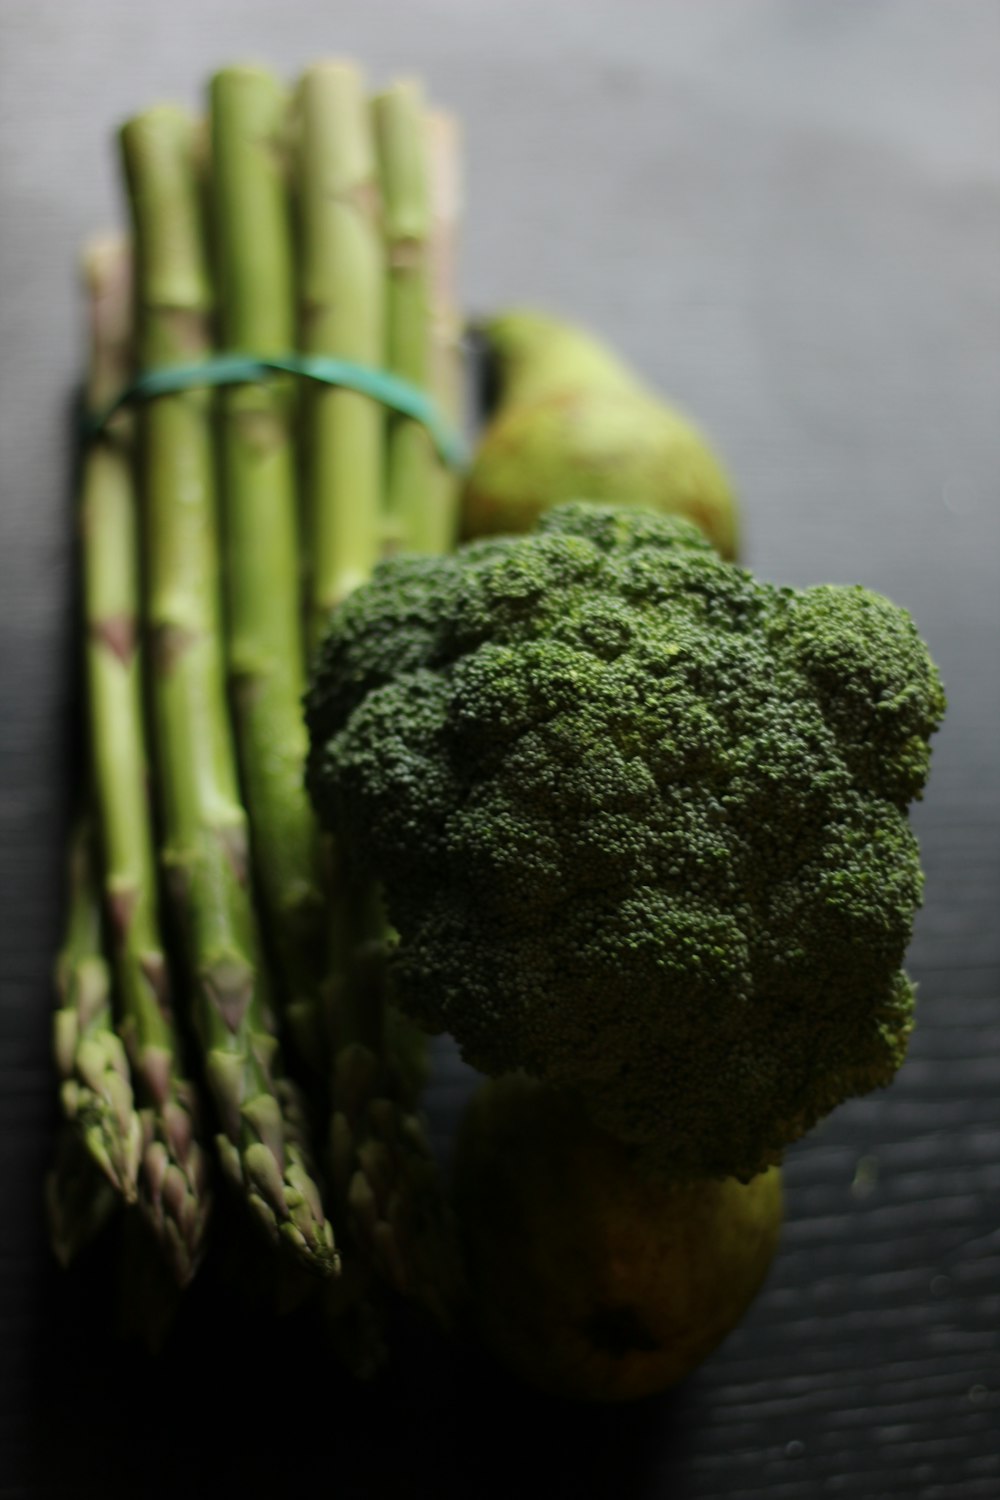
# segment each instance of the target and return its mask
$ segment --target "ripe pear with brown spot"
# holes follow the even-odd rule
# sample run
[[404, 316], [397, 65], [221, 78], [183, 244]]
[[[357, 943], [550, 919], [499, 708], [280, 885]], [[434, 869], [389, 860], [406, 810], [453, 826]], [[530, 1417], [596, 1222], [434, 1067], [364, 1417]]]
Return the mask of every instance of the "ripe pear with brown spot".
[[782, 1216], [781, 1173], [775, 1167], [744, 1184], [734, 1179], [677, 1181], [649, 1176], [634, 1151], [595, 1129], [574, 1099], [519, 1074], [484, 1084], [468, 1108], [456, 1147], [455, 1188], [476, 1328], [484, 1344], [514, 1375], [552, 1395], [603, 1402], [626, 1401], [661, 1392], [693, 1370], [738, 1323], [761, 1286], [776, 1249]]
[[684, 516], [698, 524], [724, 558], [736, 558], [739, 542], [738, 513], [729, 480], [700, 430], [652, 392], [608, 349], [586, 331], [538, 313], [512, 310], [482, 325], [494, 365], [498, 400], [471, 466], [462, 496], [461, 531], [463, 538], [529, 531], [543, 512], [561, 501], [576, 499], [623, 503]]

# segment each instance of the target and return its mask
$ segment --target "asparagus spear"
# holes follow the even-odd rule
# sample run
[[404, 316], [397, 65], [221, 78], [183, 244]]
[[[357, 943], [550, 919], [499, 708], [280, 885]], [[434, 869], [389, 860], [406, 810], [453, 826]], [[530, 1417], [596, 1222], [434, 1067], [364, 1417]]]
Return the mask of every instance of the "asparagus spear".
[[[429, 178], [422, 93], [416, 82], [400, 82], [373, 100], [373, 107], [384, 208], [384, 229], [387, 257], [387, 318], [384, 363], [390, 371], [425, 389], [430, 384], [429, 289], [428, 247], [431, 213]], [[399, 414], [389, 415], [385, 507], [407, 549], [439, 551], [442, 526], [439, 516], [435, 480], [437, 462], [429, 434], [421, 424]]]
[[[223, 486], [228, 588], [228, 649], [238, 742], [251, 827], [254, 868], [269, 925], [279, 991], [299, 1053], [325, 1076], [328, 1054], [321, 983], [324, 966], [327, 910], [318, 834], [301, 774], [308, 748], [301, 703], [304, 686], [304, 644], [299, 595], [299, 552], [292, 391], [289, 381], [227, 388], [223, 395]], [[213, 189], [223, 345], [229, 350], [259, 355], [284, 354], [294, 347], [294, 283], [288, 194], [280, 152], [288, 121], [285, 91], [262, 69], [236, 66], [218, 73], [212, 82]]]
[[424, 1076], [422, 1049], [393, 1016], [387, 1001], [387, 931], [382, 904], [367, 885], [368, 911], [356, 914], [355, 943], [350, 951], [340, 1005], [336, 1013], [337, 1037], [331, 1092], [333, 1104], [330, 1126], [330, 1179], [336, 1214], [348, 1230], [356, 1255], [347, 1259], [348, 1285], [334, 1293], [334, 1301], [343, 1312], [349, 1288], [369, 1306], [354, 1330], [356, 1359], [366, 1348], [373, 1357], [380, 1344], [374, 1336], [382, 1321], [382, 1291], [386, 1286], [424, 1307], [440, 1324], [449, 1325], [462, 1294], [462, 1275], [454, 1219], [416, 1107]]
[[[360, 1253], [379, 1279], [449, 1324], [461, 1294], [462, 1276], [454, 1224], [415, 1103], [420, 1073], [420, 1048], [386, 1004], [385, 942], [369, 942], [367, 972], [361, 971], [336, 1060], [333, 1090], [335, 1109], [331, 1133], [332, 1179]], [[454, 307], [455, 247], [458, 207], [457, 125], [450, 115], [424, 113], [419, 85], [401, 82], [373, 101], [385, 216], [387, 251], [387, 366], [395, 373], [434, 392], [444, 410], [457, 421], [461, 407], [458, 317]], [[454, 542], [457, 491], [422, 425], [394, 413], [389, 419], [385, 505], [402, 544], [419, 550], [446, 551]]]
[[127, 1056], [113, 1025], [110, 974], [103, 954], [99, 894], [91, 825], [83, 820], [75, 832], [70, 851], [68, 917], [64, 943], [56, 962], [56, 982], [59, 1005], [54, 1017], [54, 1053], [61, 1080], [60, 1099], [63, 1113], [76, 1129], [95, 1163], [127, 1202], [134, 1202], [142, 1143], [142, 1127], [135, 1107]]
[[[464, 1281], [455, 1223], [421, 1118], [403, 1103], [388, 1059], [355, 1042], [342, 1048], [337, 1057], [333, 1090], [336, 1107], [331, 1122], [331, 1176], [334, 1192], [364, 1267], [400, 1294], [424, 1307], [441, 1325], [450, 1326], [464, 1294]], [[369, 1302], [373, 1295], [370, 1279], [365, 1289]]]
[[[459, 122], [455, 116], [442, 110], [430, 110], [425, 121], [430, 203], [430, 225], [428, 251], [430, 373], [429, 384], [442, 413], [459, 429], [463, 425], [464, 403], [462, 345], [463, 324], [457, 305], [457, 243], [461, 201]], [[439, 460], [435, 464], [434, 499], [428, 504], [424, 537], [429, 551], [449, 551], [457, 537], [459, 484], [458, 473]]]
[[46, 1177], [45, 1186], [46, 1213], [53, 1252], [62, 1267], [67, 1268], [81, 1251], [97, 1237], [111, 1219], [121, 1200], [119, 1194], [96, 1162], [71, 1122], [64, 1121], [57, 1134], [53, 1165]]
[[[227, 716], [220, 624], [211, 396], [205, 389], [191, 389], [146, 403], [141, 428], [146, 530], [147, 609], [153, 644], [151, 685], [168, 880], [182, 921], [196, 1025], [222, 1130], [216, 1138], [222, 1163], [272, 1236], [289, 1244], [306, 1263], [325, 1273], [336, 1270], [337, 1258], [317, 1188], [297, 1146], [289, 1142], [274, 1084], [281, 1066], [248, 881], [246, 817], [238, 793], [235, 757]], [[121, 136], [137, 254], [138, 343], [142, 362], [150, 367], [198, 360], [209, 352], [212, 302], [196, 169], [196, 126], [182, 111], [165, 105], [127, 122]]]
[[[168, 970], [160, 931], [142, 702], [142, 665], [139, 649], [139, 539], [131, 463], [131, 420], [121, 413], [110, 430], [91, 444], [84, 460], [81, 515], [89, 745], [98, 833], [104, 860], [104, 890], [121, 1016], [120, 1031], [127, 1048], [135, 1090], [142, 1106], [143, 1148], [139, 1199], [180, 1286], [191, 1280], [200, 1259], [209, 1212], [208, 1167], [198, 1136], [194, 1089], [182, 1071], [180, 1042], [171, 1011]], [[102, 238], [86, 247], [84, 269], [91, 315], [90, 405], [98, 411], [124, 386], [129, 363], [132, 286], [130, 249], [122, 238]]]
[[[382, 363], [384, 318], [384, 254], [380, 234], [380, 207], [374, 142], [362, 75], [349, 63], [331, 62], [312, 66], [301, 79], [297, 100], [298, 132], [297, 156], [300, 226], [300, 343], [305, 352], [336, 356], [377, 368]], [[382, 502], [384, 414], [380, 403], [355, 391], [315, 387], [306, 393], [307, 550], [312, 570], [309, 592], [309, 642], [316, 645], [331, 608], [366, 578], [381, 550], [380, 519]]]
[[183, 1291], [164, 1263], [154, 1226], [147, 1216], [133, 1214], [124, 1216], [117, 1251], [114, 1322], [116, 1336], [123, 1341], [138, 1341], [148, 1354], [155, 1355], [161, 1352], [181, 1308]]
[[[337, 927], [341, 971], [333, 1020], [334, 1052], [330, 1153], [335, 1209], [350, 1232], [355, 1254], [347, 1260], [344, 1281], [329, 1295], [330, 1309], [345, 1338], [339, 1342], [343, 1354], [358, 1370], [370, 1370], [382, 1359], [383, 1287], [389, 1285], [447, 1319], [452, 1285], [458, 1280], [451, 1225], [441, 1184], [418, 1121], [409, 1108], [389, 1054], [384, 986], [384, 916], [376, 890], [343, 866], [338, 871]], [[399, 373], [425, 384], [429, 376], [429, 332], [423, 245], [429, 212], [425, 166], [424, 123], [418, 91], [405, 85], [376, 102], [372, 118], [378, 124], [391, 255], [387, 286], [397, 336], [388, 363]], [[383, 547], [394, 539], [438, 548], [451, 542], [450, 530], [434, 512], [438, 472], [430, 440], [422, 425], [390, 418], [388, 498], [383, 504]], [[322, 109], [351, 97], [350, 130], [342, 133], [354, 148], [364, 139], [360, 81], [354, 72], [336, 65], [307, 74], [301, 97], [314, 108], [311, 117], [303, 110], [302, 149], [312, 146], [314, 164], [325, 149], [333, 159], [338, 137], [321, 140]], [[303, 172], [302, 213], [304, 224], [335, 223], [333, 211], [316, 202], [324, 179]], [[345, 301], [353, 300], [361, 271], [357, 260], [345, 260], [338, 280], [333, 240], [325, 270]], [[314, 623], [318, 629], [347, 586], [331, 593], [313, 591]], [[385, 345], [369, 343], [366, 349], [325, 346], [325, 350], [385, 364]], [[374, 205], [370, 158], [358, 152], [354, 165], [364, 162], [364, 206]], [[335, 488], [317, 483], [315, 472], [313, 505], [336, 504]], [[362, 268], [366, 278], [378, 262], [369, 239]], [[371, 548], [350, 583], [361, 582], [375, 558]], [[345, 170], [337, 180], [337, 191], [346, 192], [352, 180]], [[443, 291], [448, 234], [441, 238]], [[317, 425], [312, 435], [337, 440], [333, 426], [322, 435]], [[442, 224], [450, 206], [444, 193]], [[370, 280], [360, 284], [371, 295]]]

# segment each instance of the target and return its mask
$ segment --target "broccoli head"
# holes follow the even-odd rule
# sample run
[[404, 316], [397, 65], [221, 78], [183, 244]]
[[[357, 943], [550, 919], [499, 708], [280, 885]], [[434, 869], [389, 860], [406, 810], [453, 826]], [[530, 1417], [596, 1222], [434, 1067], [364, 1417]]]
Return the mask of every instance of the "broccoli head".
[[452, 1032], [470, 1063], [492, 1076], [518, 1069], [575, 1093], [596, 1124], [677, 1175], [755, 1175], [840, 1101], [888, 1082], [901, 1062], [912, 1023], [913, 988], [900, 969], [923, 882], [906, 806], [921, 794], [945, 700], [937, 673], [907, 612], [861, 587], [777, 588], [720, 559], [689, 523], [634, 510], [572, 503], [550, 512], [533, 535], [477, 541], [448, 557], [390, 559], [334, 613], [308, 697], [310, 791], [323, 823], [383, 885], [398, 941], [392, 964], [399, 1003], [428, 1030]]

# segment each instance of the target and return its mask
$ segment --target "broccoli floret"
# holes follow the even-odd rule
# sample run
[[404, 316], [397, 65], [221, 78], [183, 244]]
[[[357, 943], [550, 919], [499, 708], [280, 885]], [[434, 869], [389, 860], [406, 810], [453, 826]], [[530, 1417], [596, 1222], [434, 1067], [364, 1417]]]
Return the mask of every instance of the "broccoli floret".
[[860, 587], [777, 588], [720, 559], [691, 524], [638, 511], [573, 503], [549, 512], [534, 535], [476, 541], [451, 557], [391, 559], [334, 614], [308, 698], [310, 791], [323, 822], [383, 884], [399, 942], [392, 962], [400, 1004], [429, 1031], [451, 1031], [472, 1065], [493, 1076], [519, 1069], [576, 1093], [595, 1123], [677, 1175], [754, 1175], [840, 1101], [889, 1082], [902, 1060], [912, 1024], [913, 988], [900, 969], [923, 881], [906, 809], [927, 780], [929, 739], [945, 709], [940, 679], [907, 612]]

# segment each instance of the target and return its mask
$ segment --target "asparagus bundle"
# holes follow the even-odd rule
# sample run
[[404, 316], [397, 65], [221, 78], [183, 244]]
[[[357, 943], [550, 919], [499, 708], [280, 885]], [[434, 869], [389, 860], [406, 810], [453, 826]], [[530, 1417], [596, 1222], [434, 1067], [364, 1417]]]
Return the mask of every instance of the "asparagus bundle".
[[[205, 389], [194, 388], [154, 399], [143, 408], [141, 462], [145, 489], [148, 620], [153, 639], [152, 698], [165, 842], [164, 861], [183, 928], [194, 1018], [205, 1057], [205, 1071], [222, 1128], [217, 1140], [222, 1164], [271, 1234], [286, 1241], [307, 1265], [328, 1273], [337, 1266], [332, 1236], [315, 1183], [298, 1146], [287, 1138], [274, 1079], [282, 1068], [248, 876], [246, 818], [240, 797], [227, 709], [221, 632], [211, 396]], [[143, 364], [153, 368], [202, 359], [210, 352], [212, 298], [201, 212], [197, 129], [182, 111], [163, 106], [127, 122], [121, 136], [137, 254], [138, 343]]]
[[[120, 134], [134, 246], [134, 330], [129, 282], [133, 253], [122, 240], [101, 242], [87, 257], [94, 334], [89, 406], [96, 414], [127, 388], [133, 371], [178, 377], [142, 390], [138, 417], [119, 411], [87, 449], [83, 503], [90, 748], [101, 874], [88, 837], [79, 845], [56, 1028], [65, 1112], [73, 1118], [48, 1187], [54, 1240], [64, 1260], [99, 1229], [115, 1197], [68, 1187], [84, 1149], [122, 1196], [139, 1199], [181, 1286], [200, 1260], [207, 1217], [206, 1166], [197, 1138], [194, 1090], [183, 1075], [158, 918], [155, 833], [146, 787], [145, 696], [162, 870], [181, 942], [176, 987], [197, 1040], [223, 1167], [275, 1241], [296, 1254], [273, 1278], [287, 1307], [303, 1295], [293, 1266], [334, 1273], [341, 1263], [313, 1169], [309, 1135], [324, 1113], [333, 1210], [347, 1241], [345, 1273], [325, 1302], [336, 1314], [335, 1344], [361, 1368], [378, 1359], [386, 1283], [445, 1316], [456, 1257], [443, 1190], [415, 1112], [426, 1040], [386, 1008], [387, 934], [377, 890], [342, 867], [318, 832], [303, 786], [306, 738], [301, 708], [307, 646], [317, 644], [329, 613], [395, 544], [434, 550], [451, 545], [456, 489], [423, 425], [353, 388], [261, 378], [260, 362], [301, 351], [404, 377], [458, 419], [458, 321], [453, 300], [458, 141], [453, 119], [426, 113], [418, 87], [402, 83], [372, 101], [357, 67], [339, 61], [310, 67], [292, 94], [259, 67], [226, 68], [212, 79], [208, 128], [164, 105], [128, 121]], [[281, 1026], [313, 1069], [312, 1098], [306, 1100], [281, 1064]], [[214, 369], [199, 370], [217, 351], [226, 354], [225, 390], [213, 395]]]

